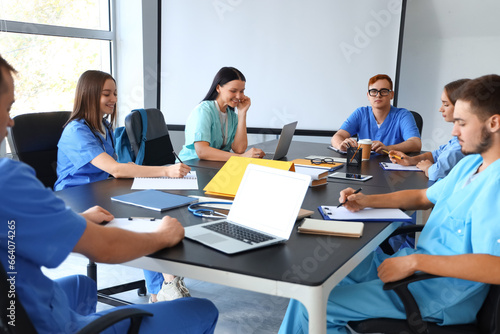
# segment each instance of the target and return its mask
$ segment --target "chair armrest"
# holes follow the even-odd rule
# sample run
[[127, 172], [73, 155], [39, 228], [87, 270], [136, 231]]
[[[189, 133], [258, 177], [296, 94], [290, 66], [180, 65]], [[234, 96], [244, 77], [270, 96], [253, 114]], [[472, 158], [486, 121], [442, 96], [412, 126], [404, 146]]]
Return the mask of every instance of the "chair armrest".
[[125, 319], [131, 318], [131, 322], [130, 327], [128, 333], [138, 333], [141, 321], [144, 316], [153, 316], [153, 314], [144, 310], [135, 308], [126, 308], [124, 309], [119, 309], [106, 314], [99, 318], [93, 321], [81, 329], [76, 333], [81, 334], [88, 334], [99, 333], [111, 326]]
[[394, 254], [394, 251], [390, 245], [388, 240], [392, 237], [398, 235], [403, 234], [407, 234], [415, 232], [419, 232], [423, 229], [423, 225], [407, 225], [399, 227], [394, 231], [380, 244], [380, 247], [384, 253], [390, 255]]
[[384, 284], [383, 289], [386, 290], [394, 290], [401, 300], [404, 306], [408, 325], [413, 333], [421, 333], [423, 329], [427, 328], [427, 322], [423, 321], [419, 307], [409, 289], [408, 288], [408, 284], [422, 280], [443, 277], [422, 272], [418, 272], [401, 280]]

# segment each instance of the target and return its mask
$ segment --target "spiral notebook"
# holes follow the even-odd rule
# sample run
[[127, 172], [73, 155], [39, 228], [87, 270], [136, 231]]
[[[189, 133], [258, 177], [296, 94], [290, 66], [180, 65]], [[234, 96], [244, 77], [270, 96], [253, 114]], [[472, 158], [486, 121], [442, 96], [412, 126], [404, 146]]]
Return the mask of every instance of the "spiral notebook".
[[165, 190], [198, 190], [198, 184], [196, 171], [190, 171], [185, 177], [181, 178], [159, 177], [152, 178], [138, 177], [134, 178], [133, 184], [131, 189], [144, 190], [150, 189]]

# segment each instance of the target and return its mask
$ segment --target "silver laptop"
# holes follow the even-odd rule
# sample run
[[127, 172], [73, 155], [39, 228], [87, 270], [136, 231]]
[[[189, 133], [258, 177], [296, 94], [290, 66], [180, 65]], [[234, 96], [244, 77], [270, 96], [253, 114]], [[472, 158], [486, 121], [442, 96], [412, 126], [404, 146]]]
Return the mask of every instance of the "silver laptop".
[[280, 136], [275, 152], [265, 152], [266, 156], [265, 155], [264, 159], [277, 160], [281, 159], [287, 155], [288, 151], [295, 131], [298, 121], [285, 125], [282, 130]]
[[218, 220], [193, 226], [185, 227], [185, 237], [196, 241], [225, 253], [232, 254], [283, 242], [289, 239], [299, 211], [310, 183], [310, 176], [293, 172], [281, 170], [274, 168], [249, 164], [246, 170], [228, 215], [227, 219]]

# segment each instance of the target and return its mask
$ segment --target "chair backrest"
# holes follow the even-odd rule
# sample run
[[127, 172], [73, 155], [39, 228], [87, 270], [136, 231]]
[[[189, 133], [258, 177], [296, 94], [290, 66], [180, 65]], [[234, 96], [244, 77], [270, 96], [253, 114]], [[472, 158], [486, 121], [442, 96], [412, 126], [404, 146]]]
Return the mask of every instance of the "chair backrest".
[[491, 285], [489, 292], [480, 310], [477, 315], [477, 324], [480, 330], [480, 333], [496, 334], [500, 334], [500, 285]]
[[57, 179], [57, 145], [63, 130], [64, 125], [70, 117], [71, 112], [67, 111], [59, 111], [57, 112], [45, 112], [24, 114], [14, 117], [15, 126], [10, 130], [8, 140], [14, 155], [21, 161], [26, 163], [35, 169], [37, 178], [47, 187], [52, 187]]
[[[147, 127], [145, 149], [145, 154], [143, 162], [143, 165], [158, 166], [175, 163], [175, 157], [173, 153], [173, 148], [165, 121], [162, 112], [157, 109], [152, 108], [146, 109], [148, 122]], [[137, 155], [139, 149], [142, 132], [142, 120], [139, 111], [134, 111], [125, 117], [125, 126], [129, 140], [135, 155]]]
[[0, 289], [2, 296], [0, 299], [0, 333], [5, 334], [21, 333], [24, 334], [37, 333], [31, 322], [20, 301], [15, 294], [15, 280], [9, 280], [10, 277], [7, 274], [2, 264], [0, 262]]
[[419, 131], [420, 135], [422, 135], [423, 123], [423, 119], [421, 115], [418, 112], [412, 111], [411, 112], [415, 120], [417, 127]]

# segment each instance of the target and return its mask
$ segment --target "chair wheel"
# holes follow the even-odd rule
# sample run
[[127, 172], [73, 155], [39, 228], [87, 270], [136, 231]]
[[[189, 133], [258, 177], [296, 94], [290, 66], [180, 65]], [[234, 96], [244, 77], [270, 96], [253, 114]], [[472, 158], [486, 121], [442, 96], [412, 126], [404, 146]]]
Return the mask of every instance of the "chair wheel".
[[137, 292], [138, 296], [146, 296], [147, 292], [145, 285], [144, 287], [141, 287], [137, 289]]

